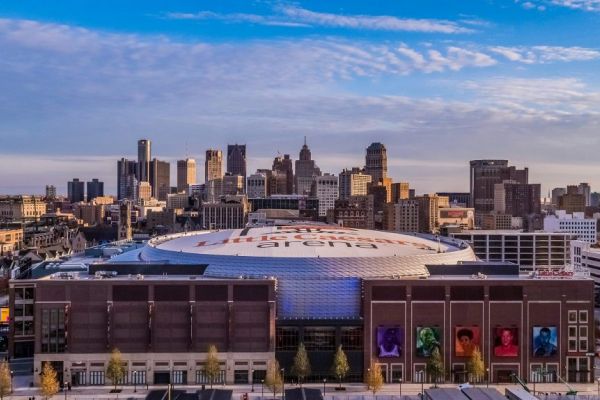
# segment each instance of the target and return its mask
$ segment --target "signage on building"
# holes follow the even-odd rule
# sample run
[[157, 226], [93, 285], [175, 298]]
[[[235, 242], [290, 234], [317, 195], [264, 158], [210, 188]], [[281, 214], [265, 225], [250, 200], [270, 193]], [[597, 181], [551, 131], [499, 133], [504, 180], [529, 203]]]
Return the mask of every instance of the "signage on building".
[[10, 315], [9, 314], [9, 308], [7, 307], [1, 307], [0, 310], [0, 323], [8, 323]]

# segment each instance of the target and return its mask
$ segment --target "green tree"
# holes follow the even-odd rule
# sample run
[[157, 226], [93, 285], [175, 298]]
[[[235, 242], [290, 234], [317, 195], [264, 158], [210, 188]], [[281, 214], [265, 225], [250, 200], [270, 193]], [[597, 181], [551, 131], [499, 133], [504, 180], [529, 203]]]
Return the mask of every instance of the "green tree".
[[432, 352], [432, 354], [427, 361], [426, 366], [426, 371], [433, 381], [436, 388], [437, 386], [437, 382], [439, 378], [444, 376], [444, 364], [440, 353], [439, 348], [436, 347]]
[[281, 391], [283, 386], [283, 379], [278, 361], [276, 360], [270, 360], [267, 366], [267, 370], [264, 383], [267, 388], [272, 391], [275, 399], [277, 393]]
[[10, 369], [8, 363], [4, 361], [0, 363], [0, 400], [1, 400], [12, 391], [12, 382]]
[[467, 364], [467, 370], [473, 382], [481, 382], [485, 375], [485, 366], [483, 358], [479, 348], [475, 348]]
[[206, 361], [203, 367], [203, 372], [205, 376], [209, 379], [210, 386], [212, 389], [213, 384], [219, 376], [221, 371], [220, 366], [217, 349], [215, 345], [210, 345], [208, 348]]
[[126, 374], [127, 370], [123, 363], [121, 352], [115, 347], [111, 353], [111, 354], [106, 371], [106, 377], [111, 380], [114, 385], [115, 391], [120, 380], [121, 382]]
[[340, 345], [337, 350], [334, 356], [333, 364], [331, 370], [332, 374], [337, 377], [341, 389], [342, 381], [350, 371], [350, 367], [345, 353]]
[[59, 384], [56, 372], [49, 362], [43, 363], [41, 378], [40, 389], [42, 395], [46, 399], [50, 398], [59, 391]]
[[380, 365], [373, 362], [372, 361], [369, 369], [368, 369], [366, 377], [366, 382], [369, 390], [371, 390], [374, 395], [381, 389], [384, 383], [383, 378], [382, 371]]
[[298, 378], [298, 382], [302, 388], [303, 382], [305, 378], [311, 374], [311, 367], [307, 352], [303, 343], [300, 343], [296, 354], [294, 358], [294, 363], [291, 372]]

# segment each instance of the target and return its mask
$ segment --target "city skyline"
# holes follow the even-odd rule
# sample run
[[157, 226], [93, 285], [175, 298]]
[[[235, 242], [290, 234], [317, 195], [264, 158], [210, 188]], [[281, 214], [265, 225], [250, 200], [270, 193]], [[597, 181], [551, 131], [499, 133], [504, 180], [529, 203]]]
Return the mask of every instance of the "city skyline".
[[584, 181], [600, 187], [600, 167], [596, 162], [600, 98], [600, 51], [596, 39], [600, 34], [600, 7], [595, 0], [554, 0], [443, 3], [442, 4], [436, 1], [371, 4], [352, 2], [265, 2], [242, 4], [228, 1], [201, 5], [181, 1], [123, 4], [107, 2], [90, 7], [67, 1], [51, 8], [32, 2], [5, 1], [0, 8], [0, 48], [3, 54], [0, 89], [0, 190], [6, 193], [41, 193], [46, 184], [54, 184], [63, 193], [67, 179], [96, 177], [107, 183], [107, 192], [116, 193], [113, 161], [124, 155], [134, 159], [130, 144], [145, 136], [152, 140], [159, 158], [173, 162], [189, 155], [201, 163], [203, 151], [213, 146], [225, 151], [228, 143], [248, 143], [248, 173], [269, 164], [278, 153], [295, 155], [304, 135], [308, 136], [314, 158], [322, 170], [335, 173], [362, 164], [365, 146], [374, 141], [387, 144], [390, 177], [409, 182], [420, 192], [467, 190], [469, 159], [509, 159], [513, 165], [530, 167], [532, 182], [541, 182], [543, 195], [551, 188]]

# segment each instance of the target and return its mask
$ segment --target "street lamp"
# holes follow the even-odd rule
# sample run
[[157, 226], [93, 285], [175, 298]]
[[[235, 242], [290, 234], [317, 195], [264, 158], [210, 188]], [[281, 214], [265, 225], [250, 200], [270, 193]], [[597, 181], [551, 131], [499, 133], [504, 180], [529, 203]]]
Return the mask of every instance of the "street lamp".
[[282, 400], [285, 400], [285, 369], [283, 368], [281, 368], [282, 378]]
[[372, 380], [370, 373], [371, 375], [371, 371], [369, 367], [368, 369], [367, 378], [367, 390], [370, 390], [370, 384], [371, 378]]
[[399, 394], [400, 400], [402, 399], [402, 378], [399, 378]]
[[264, 398], [264, 379], [261, 379], [261, 400]]
[[486, 368], [486, 388], [489, 388], [489, 379], [490, 381], [489, 372], [489, 368], [490, 367]]
[[325, 398], [326, 390], [326, 384], [327, 380], [325, 377], [323, 380], [323, 398]]
[[424, 396], [424, 386], [425, 372], [426, 371], [422, 370], [418, 372], [418, 373], [420, 377], [421, 385], [421, 398], [425, 397]]
[[600, 378], [597, 379], [598, 386], [597, 393], [598, 391], [598, 396], [600, 399]]
[[10, 389], [12, 395], [13, 392], [13, 382], [14, 372], [12, 369], [10, 372], [11, 380], [11, 384]]
[[251, 392], [254, 392], [254, 369], [251, 369], [251, 381], [252, 385]]
[[137, 371], [133, 371], [133, 377], [134, 389], [134, 393], [137, 393], [137, 385], [136, 387], [137, 381]]
[[64, 386], [63, 388], [65, 400], [67, 399], [67, 388], [68, 382], [66, 381], [64, 381]]

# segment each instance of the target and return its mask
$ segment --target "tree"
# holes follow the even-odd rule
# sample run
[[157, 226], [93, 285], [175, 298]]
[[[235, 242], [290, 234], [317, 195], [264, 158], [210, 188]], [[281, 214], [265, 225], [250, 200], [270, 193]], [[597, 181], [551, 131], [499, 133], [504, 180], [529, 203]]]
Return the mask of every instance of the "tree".
[[1, 400], [7, 395], [11, 392], [12, 388], [11, 372], [8, 363], [4, 361], [0, 363], [0, 400]]
[[277, 360], [273, 360], [268, 362], [264, 385], [272, 392], [275, 399], [277, 392], [281, 391], [283, 386], [283, 379], [278, 361]]
[[111, 380], [114, 385], [114, 389], [117, 390], [117, 384], [122, 381], [125, 376], [126, 372], [126, 368], [123, 364], [122, 356], [120, 351], [115, 347], [111, 353], [111, 354], [106, 371], [106, 377]]
[[309, 376], [311, 373], [311, 367], [307, 352], [303, 343], [300, 343], [296, 354], [294, 358], [294, 363], [292, 367], [292, 374], [296, 375], [298, 379], [298, 383], [302, 386], [302, 383], [305, 377]]
[[374, 395], [380, 390], [383, 385], [384, 381], [383, 382], [383, 377], [380, 365], [373, 362], [372, 361], [366, 377], [366, 382], [368, 386], [368, 389], [370, 389]]
[[467, 371], [474, 382], [480, 382], [485, 376], [485, 366], [483, 358], [479, 348], [475, 348], [473, 351], [471, 356], [467, 364]]
[[443, 377], [444, 373], [444, 366], [442, 358], [440, 353], [439, 348], [436, 347], [432, 352], [432, 354], [427, 361], [426, 367], [426, 371], [428, 375], [433, 379], [434, 385], [436, 388], [439, 377]]
[[40, 390], [42, 395], [46, 399], [50, 398], [59, 391], [59, 383], [57, 377], [57, 373], [48, 361], [43, 364], [41, 378]]
[[332, 374], [337, 377], [341, 389], [342, 379], [346, 377], [350, 370], [350, 367], [345, 353], [340, 345], [335, 353], [332, 368]]
[[206, 361], [203, 367], [203, 373], [209, 380], [210, 386], [212, 390], [213, 383], [218, 379], [221, 372], [217, 349], [215, 345], [210, 345], [208, 348]]

